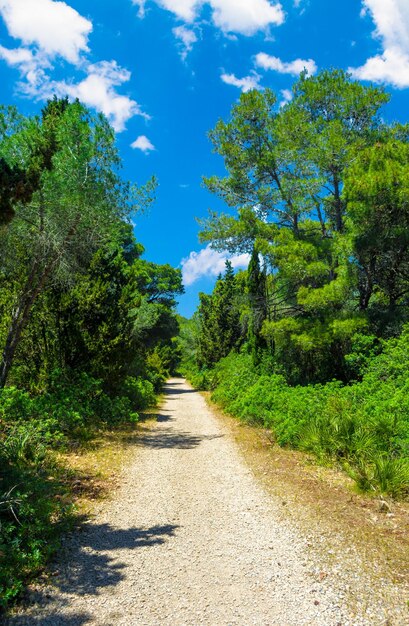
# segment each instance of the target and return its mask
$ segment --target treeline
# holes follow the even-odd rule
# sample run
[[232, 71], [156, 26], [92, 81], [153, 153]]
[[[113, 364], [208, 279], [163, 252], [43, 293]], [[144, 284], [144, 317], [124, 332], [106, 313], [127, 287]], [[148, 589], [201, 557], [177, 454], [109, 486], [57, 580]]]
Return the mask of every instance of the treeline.
[[72, 510], [64, 495], [68, 488], [61, 483], [62, 472], [50, 451], [80, 445], [101, 429], [138, 421], [138, 410], [154, 405], [162, 383], [176, 365], [173, 338], [179, 330], [174, 311], [175, 297], [183, 291], [180, 272], [167, 265], [157, 265], [142, 259], [143, 247], [135, 240], [130, 220], [133, 213], [146, 209], [154, 198], [155, 180], [139, 188], [120, 179], [120, 163], [113, 130], [102, 115], [92, 115], [81, 103], [55, 99], [47, 103], [40, 117], [23, 117], [15, 108], [0, 109], [0, 344], [2, 348], [0, 371], [0, 607], [7, 605], [21, 590], [25, 581], [43, 566]]
[[199, 387], [214, 389], [213, 397], [235, 416], [270, 427], [279, 443], [310, 451], [345, 468], [362, 488], [399, 496], [409, 495], [409, 408], [406, 400], [409, 381], [409, 307], [409, 125], [385, 124], [380, 110], [390, 97], [381, 89], [355, 82], [345, 73], [334, 69], [312, 77], [302, 74], [293, 89], [293, 100], [279, 110], [275, 95], [269, 90], [243, 94], [227, 122], [220, 121], [210, 135], [215, 151], [223, 157], [227, 176], [206, 178], [206, 186], [226, 202], [230, 212], [212, 215], [202, 223], [202, 240], [217, 249], [250, 254], [249, 270], [235, 274], [229, 264], [210, 295], [202, 294], [199, 308], [192, 320], [184, 322], [180, 340], [184, 350], [185, 370]]

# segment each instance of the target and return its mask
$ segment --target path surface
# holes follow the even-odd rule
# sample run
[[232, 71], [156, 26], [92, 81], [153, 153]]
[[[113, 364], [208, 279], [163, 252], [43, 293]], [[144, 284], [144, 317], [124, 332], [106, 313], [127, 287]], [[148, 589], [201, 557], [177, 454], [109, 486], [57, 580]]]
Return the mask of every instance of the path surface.
[[305, 539], [277, 514], [278, 506], [261, 488], [245, 464], [225, 429], [217, 420], [200, 395], [179, 379], [172, 379], [166, 386], [166, 397], [155, 427], [142, 436], [136, 449], [134, 462], [126, 470], [122, 486], [111, 503], [105, 503], [95, 518], [71, 538], [53, 586], [43, 591], [39, 604], [23, 616], [16, 616], [8, 621], [14, 625], [79, 626], [83, 624], [97, 624], [107, 626], [181, 625], [346, 626], [377, 623], [350, 616], [344, 604], [345, 590], [332, 588], [328, 579], [319, 580], [320, 563], [313, 560]]

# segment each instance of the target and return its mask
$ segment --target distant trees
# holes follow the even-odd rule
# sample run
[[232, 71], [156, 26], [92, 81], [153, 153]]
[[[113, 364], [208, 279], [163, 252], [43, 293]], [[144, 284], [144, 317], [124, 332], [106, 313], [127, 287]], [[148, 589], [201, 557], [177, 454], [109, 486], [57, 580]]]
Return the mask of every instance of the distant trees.
[[238, 292], [231, 263], [227, 261], [224, 277], [219, 276], [212, 295], [200, 294], [200, 304], [198, 312], [199, 326], [199, 337], [197, 357], [200, 366], [210, 367], [227, 354], [237, 345], [241, 334], [240, 321], [240, 315], [237, 303]]

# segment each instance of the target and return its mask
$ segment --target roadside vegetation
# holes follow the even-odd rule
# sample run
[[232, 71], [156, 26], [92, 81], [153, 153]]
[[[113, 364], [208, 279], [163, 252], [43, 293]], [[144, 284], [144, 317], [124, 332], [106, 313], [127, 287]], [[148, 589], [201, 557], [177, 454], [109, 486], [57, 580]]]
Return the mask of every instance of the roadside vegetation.
[[227, 176], [205, 178], [205, 185], [228, 205], [226, 214], [212, 213], [202, 224], [202, 239], [218, 250], [250, 254], [249, 270], [235, 273], [228, 262], [211, 295], [201, 294], [200, 307], [191, 320], [183, 320], [179, 340], [183, 355], [182, 371], [197, 388], [212, 390], [212, 399], [234, 416], [269, 429], [277, 443], [313, 453], [320, 462], [336, 464], [347, 472], [362, 490], [405, 499], [409, 494], [409, 155], [409, 126], [385, 123], [381, 112], [389, 97], [382, 89], [357, 83], [342, 71], [331, 70], [310, 78], [303, 73], [294, 87], [292, 101], [279, 109], [273, 92], [250, 91], [241, 96], [228, 121], [220, 121], [210, 135], [215, 151], [224, 158]]
[[0, 343], [2, 347], [0, 369], [0, 611], [19, 595], [27, 582], [39, 573], [57, 546], [61, 533], [73, 521], [72, 491], [63, 451], [78, 450], [106, 430], [129, 427], [138, 422], [138, 411], [154, 405], [162, 383], [176, 365], [173, 339], [179, 327], [174, 313], [175, 297], [183, 291], [180, 271], [143, 260], [143, 247], [135, 240], [130, 219], [134, 213], [146, 209], [154, 198], [155, 180], [137, 188], [119, 177], [120, 161], [115, 145], [114, 132], [103, 116], [93, 115], [79, 103], [56, 99], [47, 103], [40, 117], [23, 117], [14, 107], [0, 109]]

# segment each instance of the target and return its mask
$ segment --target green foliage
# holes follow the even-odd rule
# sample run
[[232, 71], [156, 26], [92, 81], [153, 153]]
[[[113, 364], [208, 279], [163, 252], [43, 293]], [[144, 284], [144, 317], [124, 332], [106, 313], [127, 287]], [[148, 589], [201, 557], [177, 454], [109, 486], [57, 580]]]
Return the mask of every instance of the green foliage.
[[231, 264], [227, 260], [225, 275], [219, 278], [211, 296], [200, 294], [200, 306], [198, 312], [200, 328], [197, 353], [197, 360], [200, 367], [211, 367], [221, 358], [227, 355], [231, 349], [238, 346], [241, 338], [240, 317], [237, 301], [239, 293]]
[[66, 489], [58, 477], [61, 472], [47, 452], [44, 440], [35, 427], [31, 426], [27, 428], [15, 427], [1, 437], [0, 448], [1, 481], [0, 500], [0, 610], [5, 607], [22, 591], [24, 583], [32, 578], [42, 570], [47, 560], [59, 545], [59, 537], [70, 522], [73, 507], [65, 499]]
[[388, 318], [398, 318], [401, 314], [396, 310], [407, 305], [409, 258], [409, 204], [408, 200], [409, 150], [407, 143], [389, 135], [387, 138], [360, 152], [348, 172], [345, 182], [345, 197], [348, 202], [348, 225], [351, 232], [359, 279], [360, 305], [362, 309], [369, 309], [375, 319], [379, 318], [383, 309], [385, 319], [377, 322], [383, 325]]
[[266, 271], [261, 271], [260, 264], [259, 253], [256, 247], [254, 247], [247, 271], [247, 287], [250, 309], [248, 332], [248, 337], [249, 349], [252, 355], [254, 363], [257, 364], [261, 358], [262, 350], [266, 347], [264, 338], [261, 332], [264, 322], [267, 318], [268, 312], [267, 308]]
[[258, 424], [271, 429], [278, 443], [311, 452], [324, 462], [334, 462], [352, 476], [360, 488], [390, 495], [395, 498], [409, 496], [409, 327], [399, 339], [386, 342], [382, 353], [366, 360], [366, 370], [361, 381], [346, 387], [338, 382], [331, 382], [324, 385], [289, 386], [284, 377], [275, 374], [263, 375], [256, 370], [249, 355], [233, 353], [218, 363], [213, 371], [206, 373], [207, 381], [211, 381], [212, 399], [230, 413], [250, 423]]
[[145, 409], [156, 405], [156, 398], [154, 386], [149, 380], [139, 379], [132, 377], [127, 377], [124, 382], [123, 391], [125, 396], [130, 400], [132, 407], [140, 409]]
[[[361, 85], [342, 70], [329, 70], [310, 78], [303, 72], [293, 89], [294, 97], [285, 107], [279, 108], [274, 94], [270, 90], [246, 92], [233, 108], [229, 121], [220, 120], [210, 135], [215, 151], [224, 158], [227, 176], [206, 178], [205, 185], [232, 208], [229, 215], [212, 213], [202, 224], [201, 238], [216, 249], [253, 253], [247, 275], [248, 284], [239, 307], [241, 321], [246, 327], [248, 346], [256, 362], [262, 357], [259, 351], [268, 348], [275, 360], [275, 373], [281, 373], [293, 384], [325, 382], [334, 378], [348, 382], [355, 372], [346, 356], [352, 353], [353, 335], [361, 334], [380, 336], [396, 335], [407, 318], [408, 271], [407, 174], [408, 163], [407, 128], [389, 127], [381, 122], [380, 107], [390, 99], [381, 88]], [[199, 356], [198, 364], [212, 367], [223, 354], [214, 351], [207, 359]], [[210, 307], [210, 296], [203, 296], [201, 309], [205, 317]], [[261, 277], [255, 250], [261, 253], [266, 274]], [[255, 300], [263, 305], [258, 313], [261, 323], [256, 319]], [[212, 343], [202, 332], [198, 342]], [[258, 288], [264, 295], [255, 295]]]
[[52, 450], [80, 445], [100, 431], [138, 422], [139, 411], [154, 405], [163, 382], [178, 363], [179, 353], [173, 338], [179, 329], [174, 311], [177, 294], [182, 293], [181, 272], [167, 265], [158, 265], [142, 259], [143, 247], [135, 241], [129, 215], [151, 203], [156, 183], [153, 179], [141, 189], [122, 180], [118, 173], [120, 162], [115, 143], [115, 134], [103, 115], [93, 116], [81, 103], [55, 99], [47, 104], [40, 118], [24, 118], [13, 109], [0, 111], [0, 221], [3, 225], [0, 243], [0, 343], [2, 347], [0, 381], [0, 607], [8, 604], [23, 588], [26, 581], [39, 572], [58, 543], [58, 537], [72, 510], [64, 503], [66, 489], [58, 477], [65, 472], [52, 460]]

